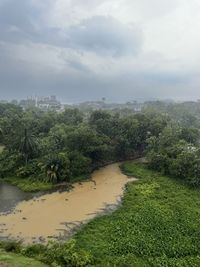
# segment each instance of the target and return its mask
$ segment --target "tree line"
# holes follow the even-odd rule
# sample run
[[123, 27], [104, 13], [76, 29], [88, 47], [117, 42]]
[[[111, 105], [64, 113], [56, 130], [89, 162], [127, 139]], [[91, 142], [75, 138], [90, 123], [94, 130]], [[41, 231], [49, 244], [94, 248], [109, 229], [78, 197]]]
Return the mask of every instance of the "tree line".
[[55, 183], [64, 181], [69, 182], [79, 179], [83, 179], [95, 169], [110, 162], [130, 159], [147, 155], [150, 167], [168, 174], [171, 174], [186, 179], [196, 185], [200, 182], [199, 173], [200, 168], [199, 155], [199, 128], [195, 119], [193, 124], [185, 125], [177, 118], [179, 114], [173, 115], [166, 110], [165, 106], [161, 108], [156, 105], [149, 107], [149, 106], [139, 113], [118, 110], [112, 111], [105, 111], [99, 110], [88, 112], [84, 112], [78, 109], [68, 108], [63, 113], [49, 112], [44, 112], [38, 109], [31, 109], [24, 111], [18, 106], [10, 104], [0, 104], [0, 144], [5, 147], [0, 155], [0, 178], [11, 176], [38, 179]]

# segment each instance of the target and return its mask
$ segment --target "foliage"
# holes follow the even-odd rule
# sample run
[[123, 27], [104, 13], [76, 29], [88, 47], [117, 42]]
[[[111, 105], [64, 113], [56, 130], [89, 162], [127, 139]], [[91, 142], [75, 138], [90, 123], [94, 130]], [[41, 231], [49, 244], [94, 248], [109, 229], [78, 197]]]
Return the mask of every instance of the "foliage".
[[0, 250], [0, 266], [10, 266], [25, 267], [29, 266], [30, 267], [47, 267], [47, 265], [39, 261], [26, 257], [23, 256], [19, 254], [12, 253], [8, 253], [2, 250]]
[[46, 246], [45, 246], [41, 244], [35, 244], [31, 245], [27, 245], [26, 247], [21, 247], [21, 251], [20, 251], [22, 255], [32, 258], [42, 259], [44, 254], [46, 253]]
[[20, 153], [15, 152], [11, 152], [5, 149], [4, 150], [0, 155], [0, 177], [3, 178], [10, 175], [11, 174], [15, 173], [15, 172], [20, 165], [21, 167], [22, 162], [22, 158], [20, 154]]
[[35, 159], [28, 162], [30, 163], [18, 168], [15, 172], [16, 172], [16, 176], [21, 178], [32, 177], [37, 175], [38, 174], [39, 176], [40, 170], [40, 164], [39, 166], [37, 159], [36, 161]]
[[5, 147], [0, 145], [0, 153], [2, 153], [4, 149], [4, 148]]
[[0, 248], [2, 248], [7, 252], [12, 252], [19, 253], [21, 249], [21, 242], [19, 241], [8, 241], [4, 242], [0, 242]]
[[70, 240], [69, 242], [61, 243], [54, 242], [50, 242], [47, 246], [46, 252], [44, 257], [44, 261], [49, 264], [54, 263], [60, 266], [67, 267], [82, 267], [87, 266], [92, 263], [92, 258], [90, 254], [91, 253], [89, 253], [83, 249], [77, 249], [75, 240]]
[[27, 129], [25, 128], [23, 137], [22, 138], [20, 142], [19, 151], [20, 152], [21, 152], [24, 157], [25, 161], [26, 166], [27, 164], [29, 159], [34, 156], [35, 153], [37, 153], [37, 145], [35, 141], [33, 136], [28, 134]]
[[[93, 263], [93, 259], [90, 253], [83, 249], [77, 248], [75, 240], [71, 239], [70, 241], [66, 242], [60, 243], [53, 241], [49, 242], [47, 245], [37, 244], [29, 245], [25, 247], [22, 246], [21, 243], [15, 241], [3, 242], [0, 243], [0, 248], [2, 248], [7, 252], [14, 252], [22, 255], [27, 257], [34, 258], [47, 264], [50, 266], [73, 267], [81, 267], [88, 266]], [[1, 250], [0, 253], [1, 255]]]
[[59, 117], [59, 122], [63, 123], [67, 125], [77, 125], [81, 123], [82, 123], [83, 119], [83, 114], [77, 109], [66, 109]]
[[50, 190], [53, 188], [53, 184], [51, 183], [46, 182], [38, 179], [32, 178], [24, 178], [10, 177], [3, 180], [10, 183], [13, 185], [15, 185], [25, 192], [29, 192], [46, 191]]
[[179, 180], [173, 179], [150, 170], [143, 164], [130, 162], [123, 164], [123, 170], [129, 175], [139, 178], [137, 182], [128, 184], [121, 207], [112, 214], [97, 218], [92, 221], [87, 225], [83, 227], [81, 231], [76, 234], [75, 238], [79, 247], [90, 251], [94, 258], [95, 262], [94, 266], [132, 266], [136, 267], [145, 266], [150, 266], [154, 267], [163, 266], [169, 266], [173, 267], [180, 266], [189, 266], [187, 267], [199, 266], [200, 262], [200, 256], [199, 252], [200, 246], [200, 242], [199, 238], [200, 232], [199, 220], [200, 210], [200, 190], [189, 187], [184, 183]]
[[[160, 171], [165, 174], [167, 174], [186, 180], [191, 184], [195, 186], [200, 186], [200, 147], [193, 145], [198, 143], [199, 137], [199, 132], [192, 129], [191, 131], [178, 127], [166, 127], [159, 135], [158, 137], [152, 137], [148, 139], [148, 145], [147, 152], [148, 150], [147, 156], [149, 161], [149, 165], [152, 169]], [[187, 141], [191, 141], [190, 143]]]
[[71, 174], [71, 177], [78, 177], [85, 174], [86, 173], [90, 173], [91, 169], [91, 160], [90, 158], [85, 156], [81, 153], [77, 151], [74, 151], [69, 154], [69, 158], [71, 166], [70, 170]]
[[59, 154], [54, 156], [49, 159], [48, 160], [45, 166], [45, 172], [47, 179], [45, 179], [49, 182], [55, 183], [64, 180], [69, 180], [69, 162], [68, 155], [64, 153], [59, 153]]
[[0, 155], [0, 178], [11, 177], [25, 178], [29, 181], [35, 180], [36, 184], [40, 178], [41, 182], [54, 183], [74, 181], [88, 176], [93, 170], [110, 162], [136, 158], [144, 156], [147, 151], [151, 167], [164, 173], [169, 174], [186, 179], [193, 185], [199, 185], [199, 161], [200, 117], [198, 117], [198, 111], [200, 111], [200, 104], [183, 105], [169, 105], [158, 102], [144, 104], [146, 107], [143, 112], [135, 113], [131, 111], [123, 110], [108, 111], [100, 110], [83, 112], [77, 109], [66, 109], [63, 113], [43, 112], [38, 109], [23, 110], [15, 105], [0, 104], [0, 140], [1, 144], [4, 148]]

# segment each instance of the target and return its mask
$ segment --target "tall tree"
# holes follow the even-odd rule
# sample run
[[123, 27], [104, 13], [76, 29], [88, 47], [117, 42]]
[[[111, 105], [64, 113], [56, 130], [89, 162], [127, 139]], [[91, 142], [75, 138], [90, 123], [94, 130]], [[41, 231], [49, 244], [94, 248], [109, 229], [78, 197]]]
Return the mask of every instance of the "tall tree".
[[36, 153], [37, 149], [37, 145], [33, 136], [28, 134], [28, 132], [26, 128], [25, 128], [24, 132], [24, 136], [22, 137], [20, 145], [19, 150], [22, 154], [25, 160], [25, 164], [27, 165], [29, 159]]

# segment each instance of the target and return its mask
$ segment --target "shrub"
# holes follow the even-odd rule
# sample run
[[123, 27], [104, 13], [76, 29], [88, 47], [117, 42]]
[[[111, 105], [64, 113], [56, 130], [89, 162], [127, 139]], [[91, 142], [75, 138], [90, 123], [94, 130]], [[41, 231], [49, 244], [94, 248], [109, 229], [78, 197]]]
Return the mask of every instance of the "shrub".
[[77, 151], [72, 151], [69, 156], [70, 162], [70, 169], [72, 177], [74, 177], [82, 175], [90, 172], [91, 160], [90, 158], [84, 156], [84, 155]]
[[43, 257], [40, 255], [45, 254], [46, 248], [44, 245], [40, 244], [33, 244], [35, 245], [30, 245], [22, 249], [21, 252], [24, 256], [40, 259]]
[[5, 177], [11, 174], [15, 173], [17, 167], [21, 165], [21, 157], [19, 153], [10, 153], [9, 151], [5, 150], [0, 154], [0, 177], [4, 178]]
[[52, 264], [53, 262], [53, 266], [71, 267], [82, 267], [87, 266], [87, 265], [92, 263], [92, 257], [89, 252], [86, 251], [82, 249], [77, 249], [75, 240], [71, 240], [71, 241], [64, 243], [50, 242], [47, 246], [46, 252], [44, 258], [45, 256], [45, 262], [48, 264]]
[[21, 241], [5, 241], [7, 242], [2, 242], [0, 243], [0, 247], [2, 248], [7, 252], [14, 252], [19, 253], [21, 250]]
[[28, 165], [23, 166], [17, 169], [16, 174], [19, 177], [24, 178], [29, 177], [34, 175], [35, 177], [38, 173], [39, 175], [40, 169], [38, 165], [38, 161], [37, 160], [33, 160], [31, 161], [30, 161]]

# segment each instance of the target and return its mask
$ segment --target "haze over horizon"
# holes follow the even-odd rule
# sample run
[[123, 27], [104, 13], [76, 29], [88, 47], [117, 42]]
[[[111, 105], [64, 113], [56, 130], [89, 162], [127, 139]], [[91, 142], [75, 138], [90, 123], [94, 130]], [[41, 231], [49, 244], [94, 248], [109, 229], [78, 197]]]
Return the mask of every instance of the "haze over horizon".
[[48, 95], [55, 94], [64, 102], [77, 102], [100, 99], [104, 97], [111, 102], [122, 102], [130, 100], [166, 99], [185, 100], [194, 100], [200, 98], [200, 77], [199, 73], [200, 43], [200, 3], [196, 0], [170, 0], [166, 1], [154, 0], [59, 0], [22, 0], [18, 1], [12, 0], [0, 0], [0, 99], [21, 99], [33, 95]]

